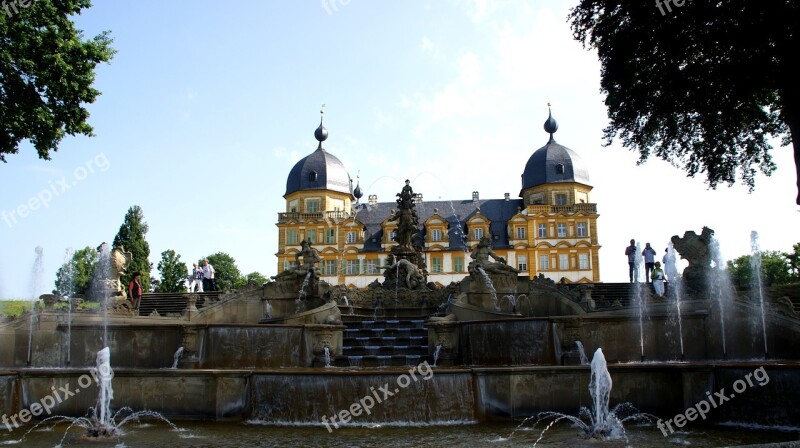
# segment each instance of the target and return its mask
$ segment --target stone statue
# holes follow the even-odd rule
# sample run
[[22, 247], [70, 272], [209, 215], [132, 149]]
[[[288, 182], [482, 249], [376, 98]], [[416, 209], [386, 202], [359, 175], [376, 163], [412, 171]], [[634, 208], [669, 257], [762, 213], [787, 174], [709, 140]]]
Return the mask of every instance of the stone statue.
[[[478, 267], [482, 268], [484, 272], [488, 273], [503, 274], [512, 273], [517, 274], [519, 271], [506, 263], [505, 259], [496, 255], [491, 248], [491, 239], [487, 237], [482, 237], [477, 245], [470, 255], [473, 260], [469, 265], [468, 269], [470, 273], [476, 272]], [[489, 261], [493, 258], [496, 262]]]
[[671, 240], [675, 250], [680, 254], [682, 258], [688, 260], [689, 266], [684, 269], [682, 279], [688, 293], [696, 297], [707, 297], [710, 285], [709, 281], [712, 273], [712, 260], [717, 264], [716, 268], [721, 268], [721, 261], [712, 259], [716, 242], [713, 238], [714, 230], [704, 226], [699, 236], [693, 231], [686, 231], [683, 237], [673, 236]]
[[[301, 251], [295, 255], [295, 259], [299, 266], [306, 272], [310, 270], [315, 269], [315, 264], [321, 261], [322, 259], [319, 255], [317, 250], [311, 247], [311, 242], [304, 239], [301, 243]], [[302, 256], [302, 265], [299, 261]]]
[[418, 226], [419, 219], [414, 210], [415, 205], [413, 201], [414, 194], [410, 184], [410, 180], [406, 180], [402, 191], [396, 195], [397, 197], [398, 210], [389, 217], [388, 221], [397, 221], [397, 231], [394, 239], [398, 244], [398, 250], [402, 252], [415, 252], [412, 243], [413, 235], [419, 232]]
[[712, 260], [710, 246], [712, 245], [714, 230], [704, 226], [699, 236], [693, 231], [686, 231], [682, 238], [676, 235], [672, 236], [671, 240], [676, 251], [680, 254], [682, 258], [688, 260], [690, 266], [709, 266]]
[[295, 255], [296, 267], [291, 267], [274, 276], [270, 277], [275, 280], [292, 279], [306, 276], [308, 272], [312, 272], [314, 277], [319, 277], [318, 268], [314, 265], [322, 260], [317, 250], [312, 247], [310, 242], [305, 239], [301, 241], [301, 250]]
[[390, 265], [383, 266], [379, 267], [386, 270], [390, 274], [400, 273], [397, 277], [397, 281], [400, 282], [402, 278], [405, 282], [405, 286], [409, 289], [417, 289], [425, 285], [425, 275], [416, 265], [405, 259], [401, 259]]

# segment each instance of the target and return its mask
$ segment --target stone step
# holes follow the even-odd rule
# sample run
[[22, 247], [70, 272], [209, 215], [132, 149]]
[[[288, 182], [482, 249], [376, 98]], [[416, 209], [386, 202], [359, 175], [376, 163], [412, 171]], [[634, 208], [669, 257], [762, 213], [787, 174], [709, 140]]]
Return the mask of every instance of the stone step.
[[381, 355], [387, 356], [403, 355], [401, 356], [412, 355], [417, 355], [424, 356], [428, 354], [428, 346], [426, 345], [391, 346], [342, 346], [342, 356], [379, 356]]
[[371, 337], [369, 336], [353, 337], [343, 337], [343, 345], [352, 347], [371, 346], [395, 346], [418, 345], [423, 345], [427, 343], [427, 337], [422, 335], [415, 335], [412, 337], [408, 336]]
[[[170, 314], [181, 314], [186, 308], [186, 300], [183, 293], [149, 293], [143, 295], [140, 302], [139, 313], [140, 316], [149, 316], [156, 309], [161, 317]], [[196, 305], [198, 309], [202, 308], [207, 302], [217, 301], [222, 292], [209, 292], [207, 293], [197, 293], [198, 297]]]
[[[354, 306], [355, 307], [349, 307], [343, 304], [337, 304], [343, 320], [348, 319], [361, 320], [361, 318], [384, 319], [426, 319], [434, 313], [438, 309], [435, 307], [399, 308], [374, 308]], [[352, 318], [347, 318], [347, 316], [356, 316]]]
[[428, 360], [429, 364], [433, 363], [431, 356], [409, 355], [400, 355], [382, 356], [339, 356], [332, 360], [332, 365], [336, 367], [366, 367], [370, 368], [391, 367], [407, 367], [416, 366]]
[[396, 319], [378, 320], [366, 319], [368, 320], [354, 321], [350, 321], [345, 324], [350, 328], [370, 329], [377, 328], [391, 329], [398, 328], [421, 329], [425, 328], [425, 320], [421, 319]]
[[346, 338], [371, 337], [377, 338], [384, 337], [402, 337], [414, 339], [418, 339], [420, 337], [427, 337], [428, 333], [427, 328], [366, 328], [355, 328], [349, 327], [344, 330], [343, 337]]

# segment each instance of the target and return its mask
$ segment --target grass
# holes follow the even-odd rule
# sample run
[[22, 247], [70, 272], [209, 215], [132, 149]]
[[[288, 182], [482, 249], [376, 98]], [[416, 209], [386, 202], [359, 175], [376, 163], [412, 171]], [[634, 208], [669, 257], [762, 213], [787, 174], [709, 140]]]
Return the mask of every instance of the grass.
[[[9, 300], [0, 300], [0, 316], [6, 316], [17, 317], [25, 313], [30, 311], [33, 301], [21, 299], [11, 299]], [[83, 302], [77, 307], [77, 311], [91, 311], [99, 309], [101, 305], [99, 302]], [[67, 303], [59, 303], [55, 305], [55, 310], [67, 310]], [[43, 302], [39, 301], [39, 308], [42, 309], [44, 305]]]

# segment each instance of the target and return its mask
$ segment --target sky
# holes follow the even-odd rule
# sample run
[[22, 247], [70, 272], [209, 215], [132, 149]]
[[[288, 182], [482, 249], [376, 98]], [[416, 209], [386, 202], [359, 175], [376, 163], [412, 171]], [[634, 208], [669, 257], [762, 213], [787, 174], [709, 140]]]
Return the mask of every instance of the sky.
[[[277, 213], [285, 211], [285, 182], [292, 165], [317, 148], [313, 133], [318, 124], [320, 106], [325, 103], [326, 149], [340, 159], [367, 195], [376, 194], [379, 201], [392, 201], [407, 177], [426, 200], [464, 200], [477, 190], [482, 198], [519, 197], [520, 176], [529, 157], [549, 139], [543, 128], [549, 102], [560, 127], [554, 139], [578, 153], [587, 163], [593, 190], [589, 199], [597, 205], [601, 281], [627, 281], [626, 246], [632, 237], [663, 251], [671, 236], [708, 226], [715, 230], [726, 259], [750, 253], [750, 231], [759, 231], [761, 249], [787, 251], [800, 240], [792, 151], [774, 141], [773, 156], [778, 168], [771, 177], [758, 176], [753, 194], [741, 185], [710, 190], [701, 177], [694, 178], [656, 158], [637, 166], [638, 155], [616, 142], [606, 148], [601, 132], [608, 123], [596, 54], [573, 39], [566, 17], [575, 0], [489, 2], [480, 0], [401, 1], [331, 0], [273, 1], [97, 0], [75, 20], [88, 38], [109, 29], [117, 54], [110, 64], [98, 66], [95, 86], [103, 93], [88, 109], [96, 137], [66, 137], [49, 161], [40, 160], [27, 142], [0, 169], [0, 298], [30, 298], [49, 291], [68, 250], [112, 242], [130, 206], [141, 205], [149, 230], [150, 259], [156, 266], [163, 250], [174, 249], [186, 263], [222, 250], [233, 257], [242, 273], [277, 274]], [[43, 285], [32, 287], [37, 245], [44, 253]], [[35, 204], [23, 214], [19, 207]]]

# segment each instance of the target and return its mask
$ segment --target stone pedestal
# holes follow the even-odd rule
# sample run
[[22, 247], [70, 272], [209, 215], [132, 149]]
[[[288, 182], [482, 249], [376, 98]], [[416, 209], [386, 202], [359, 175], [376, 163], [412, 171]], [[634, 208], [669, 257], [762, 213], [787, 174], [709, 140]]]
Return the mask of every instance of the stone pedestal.
[[184, 369], [191, 369], [199, 367], [201, 354], [199, 352], [201, 333], [197, 326], [187, 326], [181, 326], [182, 334], [182, 345], [184, 349], [183, 353], [178, 363], [178, 367]]
[[186, 294], [182, 296], [186, 301], [187, 306], [182, 313], [183, 316], [189, 319], [194, 315], [199, 312], [196, 306], [199, 296], [196, 294]]
[[438, 357], [436, 361], [436, 366], [451, 366], [455, 364], [458, 358], [459, 334], [459, 323], [454, 320], [435, 320], [426, 322], [428, 329], [429, 351], [429, 355], [434, 356], [437, 346], [441, 346]]
[[304, 335], [305, 345], [307, 349], [306, 361], [308, 366], [325, 366], [326, 362], [325, 357], [325, 349], [327, 346], [330, 356], [331, 363], [338, 356], [342, 356], [343, 332], [346, 326], [342, 325], [312, 324], [308, 324], [304, 326]]

